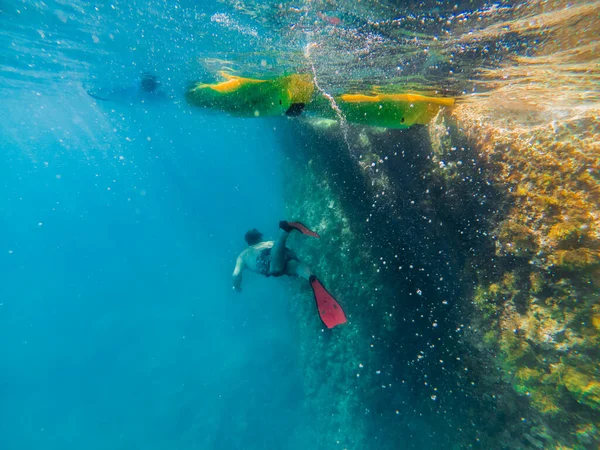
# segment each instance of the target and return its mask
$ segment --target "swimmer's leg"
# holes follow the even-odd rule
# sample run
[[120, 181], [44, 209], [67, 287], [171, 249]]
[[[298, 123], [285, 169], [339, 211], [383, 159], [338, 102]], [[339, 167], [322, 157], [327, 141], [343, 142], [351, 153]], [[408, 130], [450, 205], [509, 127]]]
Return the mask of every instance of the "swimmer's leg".
[[273, 274], [282, 274], [286, 267], [285, 255], [286, 243], [289, 233], [288, 231], [281, 230], [279, 236], [275, 241], [273, 246], [271, 250], [270, 273]]
[[285, 267], [285, 271], [286, 275], [299, 277], [308, 281], [313, 274], [309, 267], [305, 264], [297, 260], [289, 260]]
[[318, 311], [321, 319], [325, 326], [330, 329], [336, 326], [347, 322], [346, 316], [341, 306], [326, 289], [312, 272], [306, 264], [296, 260], [289, 260], [285, 269], [286, 269], [286, 275], [295, 276], [308, 280], [312, 288]]

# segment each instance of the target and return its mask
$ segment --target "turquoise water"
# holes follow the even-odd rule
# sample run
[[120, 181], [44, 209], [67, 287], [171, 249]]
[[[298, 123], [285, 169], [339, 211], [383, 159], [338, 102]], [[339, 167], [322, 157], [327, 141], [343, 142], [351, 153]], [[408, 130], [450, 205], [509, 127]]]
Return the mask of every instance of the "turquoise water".
[[[84, 86], [113, 90], [134, 85], [143, 69], [156, 72], [169, 92], [169, 69], [183, 71], [178, 62], [189, 60], [203, 45], [180, 47], [171, 39], [161, 48], [148, 48], [163, 37], [175, 38], [176, 25], [153, 33], [152, 42], [142, 40], [136, 5], [99, 6], [100, 13], [87, 4], [28, 2], [2, 5], [2, 122], [0, 126], [2, 190], [0, 316], [0, 449], [196, 448], [200, 449], [285, 448], [297, 424], [303, 422], [302, 383], [288, 326], [286, 283], [247, 276], [243, 297], [231, 291], [230, 277], [237, 254], [244, 248], [243, 233], [255, 226], [274, 236], [283, 213], [276, 123], [238, 120], [190, 111], [179, 98], [144, 103], [133, 94], [114, 102], [98, 102], [87, 95]], [[141, 16], [149, 25], [182, 8], [161, 3], [154, 17]], [[178, 53], [168, 64], [159, 56], [169, 50]]]
[[[217, 81], [220, 69], [252, 78], [298, 72], [313, 74], [322, 92], [336, 94], [381, 85], [383, 91], [420, 86], [424, 92], [461, 96], [490, 89], [475, 76], [515, 56], [528, 57], [544, 41], [534, 32], [507, 36], [493, 25], [517, 19], [525, 12], [514, 2], [246, 1], [103, 1], [0, 1], [0, 187], [0, 450], [182, 449], [223, 450], [365, 448], [483, 448], [477, 433], [502, 436], [505, 413], [495, 411], [495, 391], [479, 405], [478, 378], [464, 371], [477, 364], [479, 355], [463, 355], [462, 333], [469, 316], [457, 307], [465, 283], [456, 267], [483, 248], [484, 222], [494, 211], [492, 188], [473, 170], [478, 195], [461, 203], [466, 214], [459, 217], [451, 205], [437, 212], [410, 201], [429, 194], [429, 179], [413, 180], [430, 161], [424, 128], [408, 134], [341, 130], [332, 146], [320, 133], [285, 117], [246, 119], [188, 106], [183, 95], [192, 81]], [[346, 206], [362, 197], [360, 171], [350, 164], [367, 154], [365, 141], [388, 155], [397, 199], [354, 205], [356, 217], [375, 215], [376, 226], [402, 229], [405, 241], [390, 241], [396, 235], [369, 237], [371, 256], [410, 246], [400, 258], [415, 260], [419, 271], [387, 284], [406, 298], [394, 314], [406, 323], [406, 334], [371, 335], [378, 349], [364, 348], [354, 361], [330, 359], [350, 381], [333, 390], [324, 372], [316, 382], [314, 368], [340, 335], [328, 334], [297, 313], [298, 282], [245, 275], [242, 295], [231, 291], [231, 274], [247, 229], [256, 227], [271, 239], [289, 210], [285, 162], [297, 167], [327, 159], [328, 180], [347, 190]], [[374, 385], [358, 385], [359, 361], [375, 350], [384, 372]], [[462, 235], [447, 241], [422, 213], [443, 219], [445, 227]], [[344, 422], [332, 416], [347, 406], [365, 416]], [[150, 74], [160, 82], [154, 95], [143, 91], [140, 82]], [[322, 429], [346, 434], [344, 442], [323, 441]], [[373, 392], [371, 403], [355, 407], [347, 384], [363, 399]], [[372, 315], [362, 330], [386, 326], [382, 319]], [[395, 217], [377, 216], [377, 211], [402, 211]], [[316, 362], [303, 360], [313, 344]], [[442, 204], [446, 194], [436, 193], [431, 204]], [[536, 440], [523, 437], [522, 448], [534, 446]], [[344, 298], [344, 284], [330, 287]], [[489, 30], [471, 40], [472, 30]], [[596, 102], [598, 93], [581, 97]], [[375, 260], [382, 273], [390, 268]], [[365, 261], [365, 273], [375, 265]], [[520, 415], [522, 402], [512, 412]]]
[[[285, 284], [248, 277], [243, 297], [232, 293], [229, 280], [235, 258], [243, 246], [243, 231], [254, 225], [274, 232], [282, 210], [272, 127], [259, 122], [243, 124], [220, 118], [206, 118], [181, 114], [176, 106], [149, 107], [96, 105], [86, 94], [58, 97], [22, 92], [2, 105], [9, 114], [2, 126], [2, 179], [3, 187], [1, 321], [2, 358], [0, 444], [4, 449], [49, 448], [238, 448], [243, 444], [265, 449], [264, 438], [280, 447], [302, 415], [299, 406], [302, 387], [287, 326]], [[253, 413], [260, 408], [266, 414], [259, 419]]]

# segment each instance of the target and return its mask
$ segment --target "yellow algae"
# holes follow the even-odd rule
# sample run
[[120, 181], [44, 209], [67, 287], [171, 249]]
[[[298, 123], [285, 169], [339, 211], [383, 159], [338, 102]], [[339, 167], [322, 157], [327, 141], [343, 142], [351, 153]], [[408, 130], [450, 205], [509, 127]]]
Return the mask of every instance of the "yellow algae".
[[498, 236], [497, 246], [499, 254], [510, 254], [516, 256], [525, 256], [534, 252], [537, 247], [535, 236], [530, 228], [513, 220], [504, 222], [499, 229]]
[[524, 366], [519, 368], [515, 373], [516, 378], [522, 381], [526, 381], [538, 379], [542, 376], [543, 372], [537, 369], [532, 368]]
[[549, 395], [545, 394], [540, 391], [535, 391], [531, 394], [532, 400], [532, 406], [541, 412], [541, 413], [551, 415], [551, 416], [559, 414], [562, 410], [559, 405], [555, 402], [553, 395]]
[[523, 185], [521, 185], [517, 187], [517, 189], [514, 195], [517, 197], [527, 197], [530, 193], [530, 189], [527, 187]]
[[543, 289], [545, 284], [543, 276], [538, 272], [532, 272], [529, 277], [530, 283], [530, 288], [531, 292], [535, 294], [539, 294]]
[[[551, 196], [543, 195], [538, 195], [537, 199], [541, 208], [549, 213], [556, 213], [558, 210], [561, 203], [557, 198]], [[531, 195], [535, 196], [535, 193]]]
[[514, 367], [514, 365], [530, 351], [530, 347], [525, 341], [517, 337], [514, 330], [507, 330], [502, 333], [500, 341], [500, 348], [503, 354], [505, 363], [510, 367]]
[[548, 237], [556, 241], [560, 244], [569, 243], [573, 246], [584, 237], [585, 233], [583, 224], [578, 221], [569, 221], [567, 222], [560, 222], [551, 227], [548, 233]]
[[556, 266], [562, 268], [569, 270], [580, 270], [594, 268], [598, 267], [600, 264], [600, 251], [586, 248], [578, 248], [580, 249], [568, 250], [558, 250], [549, 256], [549, 261]]
[[496, 283], [493, 283], [489, 285], [488, 291], [493, 295], [495, 295], [499, 293], [500, 291], [500, 285]]
[[514, 272], [509, 272], [504, 275], [502, 282], [505, 287], [509, 290], [513, 290], [515, 287], [516, 278]]
[[600, 410], [600, 383], [590, 376], [568, 367], [561, 378], [562, 383], [574, 396], [579, 402], [584, 403], [596, 410]]
[[[488, 318], [497, 315], [499, 311], [494, 301], [494, 295], [487, 291], [481, 287], [478, 287], [475, 294], [473, 298], [473, 302], [482, 313], [485, 318]], [[486, 339], [491, 340], [495, 334], [495, 332], [491, 332], [488, 336], [483, 338]]]

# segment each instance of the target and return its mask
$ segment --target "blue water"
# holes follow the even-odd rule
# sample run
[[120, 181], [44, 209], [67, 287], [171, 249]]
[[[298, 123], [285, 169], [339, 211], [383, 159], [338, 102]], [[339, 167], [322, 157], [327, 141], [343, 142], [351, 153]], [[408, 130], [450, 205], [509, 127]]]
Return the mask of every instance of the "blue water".
[[[213, 38], [210, 18], [218, 4], [117, 2], [99, 4], [26, 1], [0, 5], [0, 67], [2, 118], [0, 122], [0, 274], [0, 450], [58, 449], [252, 449], [293, 448], [296, 429], [304, 422], [302, 377], [298, 370], [288, 314], [289, 281], [246, 276], [241, 296], [231, 290], [231, 275], [237, 255], [246, 246], [242, 236], [248, 228], [258, 227], [268, 236], [274, 234], [283, 215], [278, 135], [285, 132], [285, 122], [239, 120], [189, 109], [181, 97], [186, 83], [205, 72], [195, 59], [214, 51], [228, 34]], [[152, 72], [160, 78], [162, 97], [148, 98], [135, 91], [143, 72]], [[85, 90], [117, 93], [108, 102], [96, 101]]]
[[[530, 425], [524, 402], [501, 409], [509, 388], [495, 385], [502, 377], [481, 355], [462, 354], [470, 319], [454, 306], [463, 301], [462, 259], [488, 251], [479, 228], [492, 214], [492, 185], [475, 173], [473, 198], [461, 200], [462, 191], [452, 193], [441, 211], [429, 211], [445, 202], [437, 181], [421, 175], [430, 162], [429, 134], [422, 129], [362, 132], [343, 121], [339, 136], [325, 130], [325, 122], [304, 128], [286, 117], [241, 119], [188, 106], [183, 95], [190, 82], [219, 80], [219, 70], [259, 78], [299, 72], [312, 74], [319, 91], [336, 94], [390, 86], [411, 89], [413, 82], [437, 93], [472, 94], [479, 69], [497, 66], [507, 56], [528, 56], [542, 33], [534, 19], [518, 39], [505, 31], [529, 9], [512, 1], [419, 2], [330, 0], [119, 0], [90, 3], [82, 0], [0, 1], [0, 430], [0, 450], [201, 450], [486, 448], [484, 441], [534, 444], [537, 425]], [[304, 318], [289, 303], [301, 289], [299, 281], [244, 274], [242, 294], [232, 291], [231, 275], [247, 229], [258, 228], [269, 238], [276, 236], [278, 221], [287, 218], [283, 169], [303, 171], [306, 158], [313, 162], [311, 175], [330, 183], [332, 199], [357, 223], [375, 215], [362, 236], [355, 230], [349, 245], [365, 263], [359, 277], [341, 276], [329, 287], [348, 308], [350, 323], [340, 334], [323, 334], [316, 316]], [[357, 177], [359, 154], [387, 161], [384, 176]], [[356, 288], [383, 283], [368, 274], [377, 266], [390, 298], [351, 298]], [[158, 92], [149, 96], [139, 89], [144, 73], [158, 77]], [[366, 179], [384, 181], [386, 196], [364, 192]], [[407, 275], [392, 276], [391, 256], [397, 250]], [[461, 40], [479, 27], [488, 27], [477, 39]], [[385, 319], [368, 307], [385, 305]], [[378, 366], [362, 368], [365, 355]], [[321, 257], [318, 273], [326, 273]], [[492, 388], [479, 388], [479, 379]]]
[[283, 214], [276, 124], [266, 121], [243, 121], [188, 112], [175, 104], [141, 105], [97, 103], [81, 89], [57, 85], [68, 93], [57, 95], [21, 91], [3, 103], [0, 167], [2, 191], [0, 231], [0, 449], [29, 449], [186, 448], [191, 449], [284, 448], [301, 418], [302, 382], [297, 371], [286, 312], [288, 282], [245, 276], [243, 295], [232, 292], [230, 278], [237, 254], [244, 248], [243, 233], [253, 226], [273, 235]]

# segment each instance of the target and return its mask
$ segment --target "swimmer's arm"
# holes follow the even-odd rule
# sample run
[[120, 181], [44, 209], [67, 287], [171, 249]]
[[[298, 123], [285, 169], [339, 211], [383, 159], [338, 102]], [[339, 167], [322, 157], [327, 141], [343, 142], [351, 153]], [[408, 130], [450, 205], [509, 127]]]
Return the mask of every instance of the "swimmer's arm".
[[245, 266], [244, 262], [241, 256], [242, 255], [238, 256], [232, 278], [233, 278], [233, 289], [238, 292], [241, 292], [242, 274], [243, 269], [244, 270]]

